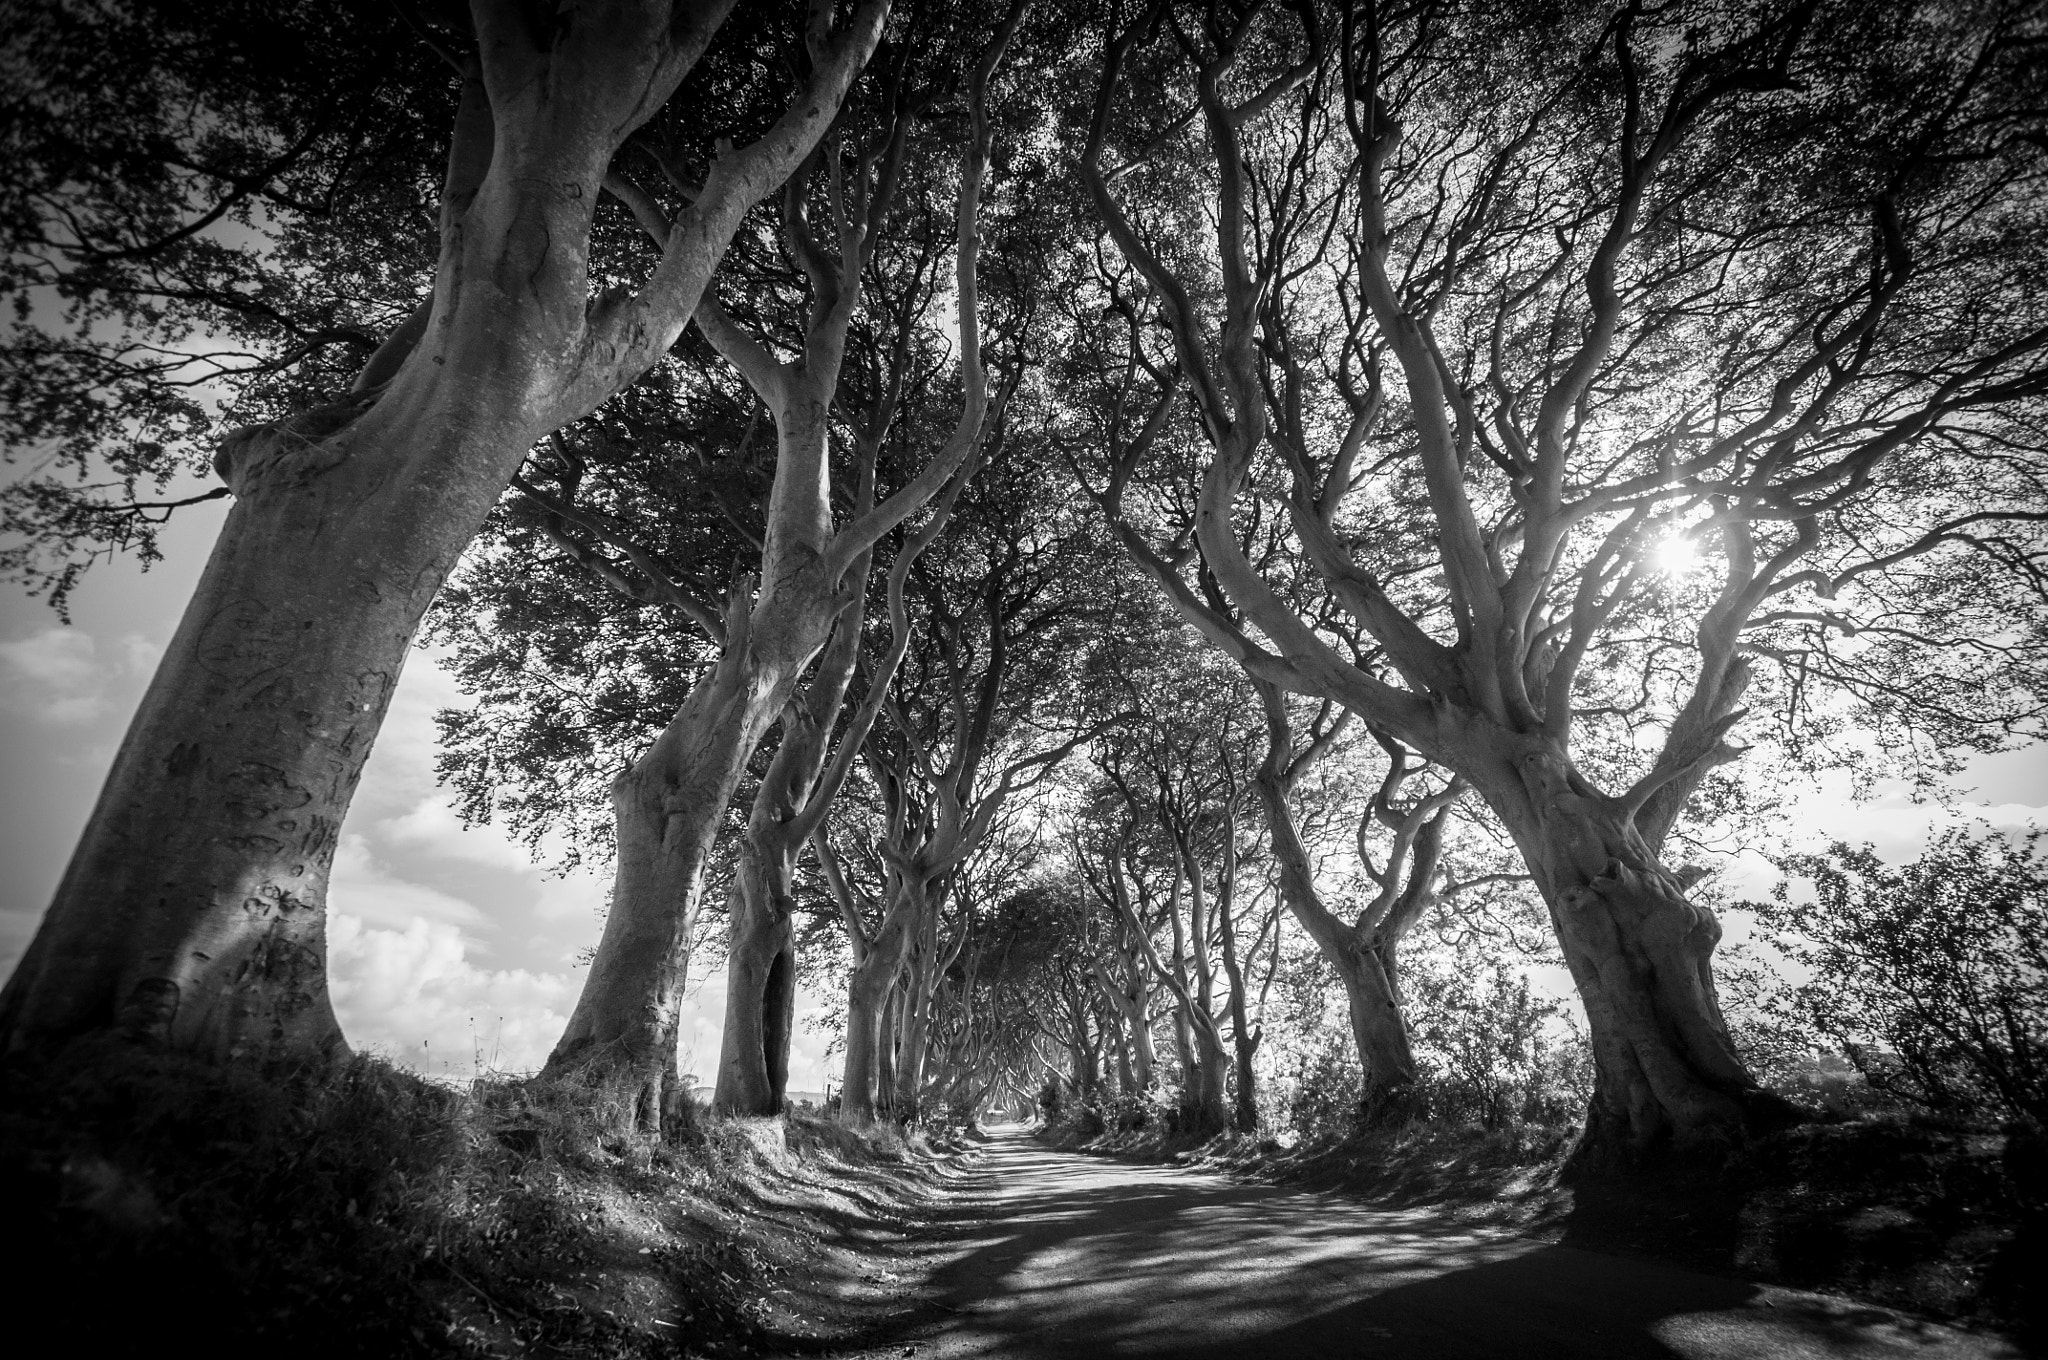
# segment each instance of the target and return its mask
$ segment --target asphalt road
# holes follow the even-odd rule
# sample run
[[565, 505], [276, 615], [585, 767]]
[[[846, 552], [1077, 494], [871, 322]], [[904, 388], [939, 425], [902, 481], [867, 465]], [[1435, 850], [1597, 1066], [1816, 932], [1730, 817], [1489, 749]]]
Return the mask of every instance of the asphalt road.
[[1309, 1357], [1313, 1360], [1580, 1360], [1763, 1360], [1781, 1357], [1914, 1357], [1918, 1360], [2019, 1356], [2010, 1345], [1839, 1299], [1759, 1285], [1462, 1226], [1426, 1212], [1375, 1210], [1335, 1196], [1236, 1183], [1216, 1175], [1053, 1152], [1008, 1129], [990, 1145], [973, 1229], [934, 1260], [919, 1292], [936, 1301], [935, 1322], [879, 1354], [946, 1360], [968, 1357]]

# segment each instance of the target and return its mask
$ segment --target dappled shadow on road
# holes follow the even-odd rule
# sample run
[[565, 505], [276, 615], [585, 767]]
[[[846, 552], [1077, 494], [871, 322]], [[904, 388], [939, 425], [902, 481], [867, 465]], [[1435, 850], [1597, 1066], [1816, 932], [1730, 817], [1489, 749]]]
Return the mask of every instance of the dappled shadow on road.
[[1987, 1357], [2011, 1352], [1937, 1328], [1917, 1329], [1886, 1314], [1735, 1281], [1471, 1228], [1421, 1210], [1377, 1210], [1330, 1196], [1231, 1183], [1212, 1176], [1093, 1161], [1004, 1138], [994, 1151], [997, 1194], [961, 1211], [952, 1258], [931, 1277], [937, 1319], [915, 1334], [943, 1358], [972, 1356], [1386, 1357], [1569, 1357], [1848, 1356]]

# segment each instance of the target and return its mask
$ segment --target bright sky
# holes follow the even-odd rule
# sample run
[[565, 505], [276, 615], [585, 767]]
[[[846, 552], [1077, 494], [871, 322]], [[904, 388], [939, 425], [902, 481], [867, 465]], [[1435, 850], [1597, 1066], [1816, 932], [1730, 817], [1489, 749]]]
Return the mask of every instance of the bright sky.
[[[424, 654], [409, 663], [344, 830], [330, 897], [333, 992], [350, 1042], [434, 1074], [469, 1076], [480, 1045], [484, 1061], [515, 1072], [539, 1066], [566, 1019], [584, 975], [573, 959], [596, 939], [605, 884], [590, 875], [553, 879], [531, 866], [524, 852], [492, 828], [464, 831], [434, 783], [434, 711], [463, 702], [451, 678]], [[192, 588], [225, 511], [219, 502], [183, 511], [164, 536], [165, 561], [146, 575], [127, 562], [93, 570], [74, 599], [74, 626], [63, 627], [45, 605], [0, 588], [0, 790], [0, 976], [11, 971], [49, 900], [121, 736]], [[1813, 840], [1872, 841], [1888, 858], [1911, 858], [1937, 812], [1896, 795], [1858, 806], [1822, 792], [1799, 803], [1794, 829]], [[1972, 813], [2003, 826], [2048, 820], [2048, 760], [2040, 747], [1978, 762]], [[707, 1083], [715, 1075], [724, 981], [694, 968], [681, 1065]], [[800, 1022], [789, 1085], [812, 1092], [839, 1073], [822, 1062], [826, 1039]], [[1767, 864], [1745, 854], [1731, 886], [1760, 896], [1771, 884]], [[816, 998], [801, 996], [800, 1013], [818, 1010]]]

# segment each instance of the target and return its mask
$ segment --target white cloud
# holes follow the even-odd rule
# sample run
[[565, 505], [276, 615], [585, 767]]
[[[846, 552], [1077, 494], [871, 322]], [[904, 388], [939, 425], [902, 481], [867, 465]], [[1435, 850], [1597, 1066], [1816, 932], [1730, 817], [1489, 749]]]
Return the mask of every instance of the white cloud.
[[1804, 845], [1839, 840], [1859, 846], [1867, 842], [1874, 846], [1881, 858], [1898, 863], [1918, 857], [1934, 830], [1955, 821], [1984, 822], [2004, 830], [2024, 828], [2029, 822], [2048, 826], [2048, 808], [2018, 803], [1938, 805], [1931, 804], [1859, 805], [1815, 803], [1803, 804], [1795, 810], [1786, 840]]
[[550, 922], [592, 921], [607, 903], [610, 884], [608, 878], [593, 872], [580, 870], [561, 877], [543, 875], [538, 878], [533, 913], [537, 919]]
[[442, 792], [421, 798], [407, 813], [378, 822], [378, 831], [399, 845], [430, 850], [443, 857], [523, 871], [533, 867], [529, 854], [493, 826], [466, 828]]
[[163, 642], [137, 634], [130, 634], [123, 637], [119, 644], [124, 664], [131, 674], [153, 673], [166, 648]]
[[396, 876], [378, 861], [365, 837], [346, 832], [337, 851], [330, 881], [329, 898], [331, 909], [353, 915], [373, 927], [405, 928], [414, 921], [457, 927], [479, 927], [485, 924], [485, 913], [470, 901]]
[[103, 723], [133, 701], [125, 693], [153, 670], [162, 652], [162, 645], [134, 633], [108, 646], [102, 646], [91, 633], [77, 627], [49, 626], [0, 644], [0, 706], [41, 723], [69, 726]]
[[45, 723], [73, 725], [91, 722], [103, 716], [107, 710], [105, 665], [98, 657], [93, 637], [74, 628], [51, 627], [0, 645], [0, 692], [8, 708]]
[[344, 911], [329, 918], [330, 989], [345, 1033], [356, 1048], [382, 1052], [395, 1061], [433, 1075], [473, 1076], [479, 1061], [504, 1071], [527, 1071], [539, 1067], [562, 1030], [580, 980], [569, 974], [483, 969], [471, 961], [460, 931], [448, 922], [414, 918], [398, 929], [380, 928]]

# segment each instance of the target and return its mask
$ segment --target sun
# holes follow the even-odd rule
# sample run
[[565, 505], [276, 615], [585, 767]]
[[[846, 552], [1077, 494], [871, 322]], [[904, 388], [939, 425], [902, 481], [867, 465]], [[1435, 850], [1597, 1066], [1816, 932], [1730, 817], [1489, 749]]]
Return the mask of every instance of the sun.
[[1688, 534], [1673, 533], [1652, 547], [1651, 554], [1654, 567], [1661, 574], [1677, 576], [1688, 574], [1699, 564], [1699, 550]]

